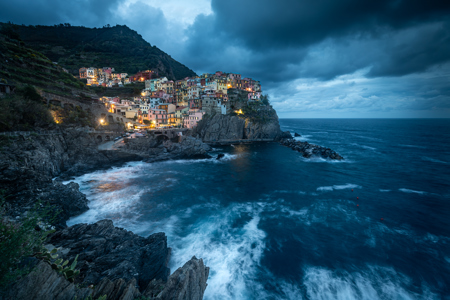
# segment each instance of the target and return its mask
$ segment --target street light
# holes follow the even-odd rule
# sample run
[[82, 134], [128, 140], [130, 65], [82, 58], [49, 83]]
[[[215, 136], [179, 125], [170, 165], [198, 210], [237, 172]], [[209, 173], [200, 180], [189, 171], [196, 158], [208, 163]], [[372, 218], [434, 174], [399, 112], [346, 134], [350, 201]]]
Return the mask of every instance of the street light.
[[101, 125], [103, 125], [104, 121], [104, 119], [101, 119], [99, 120]]

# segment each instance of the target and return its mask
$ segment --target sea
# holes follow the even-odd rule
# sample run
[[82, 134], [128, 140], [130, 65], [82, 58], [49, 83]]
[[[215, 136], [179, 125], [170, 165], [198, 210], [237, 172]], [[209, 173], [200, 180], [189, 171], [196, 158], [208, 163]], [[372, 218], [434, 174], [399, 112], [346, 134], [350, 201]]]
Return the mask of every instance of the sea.
[[[214, 158], [195, 160], [175, 160], [153, 163], [135, 162], [74, 178], [90, 201], [88, 211], [69, 220], [68, 224], [92, 223], [105, 218], [113, 220], [114, 224], [145, 237], [157, 232], [165, 232], [172, 251], [170, 265], [171, 273], [195, 256], [202, 259], [210, 269], [204, 299], [450, 299], [450, 119], [280, 119], [281, 130], [301, 134], [295, 139], [331, 148], [344, 157], [344, 161], [332, 161], [320, 158], [307, 159], [291, 149], [276, 143], [263, 143], [216, 147], [211, 154]], [[226, 155], [221, 160], [214, 159], [220, 152]]]

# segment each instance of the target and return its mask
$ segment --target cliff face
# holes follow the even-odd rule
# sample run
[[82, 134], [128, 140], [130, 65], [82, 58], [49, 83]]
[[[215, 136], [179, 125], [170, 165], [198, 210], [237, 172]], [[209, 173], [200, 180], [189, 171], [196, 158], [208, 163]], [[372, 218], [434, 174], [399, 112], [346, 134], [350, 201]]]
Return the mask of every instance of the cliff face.
[[39, 135], [8, 137], [2, 136], [0, 151], [0, 184], [8, 196], [9, 215], [16, 216], [29, 209], [39, 200], [50, 203], [60, 210], [59, 220], [61, 227], [69, 217], [77, 215], [88, 209], [86, 197], [80, 192], [76, 183], [65, 185], [51, 180], [62, 172], [69, 172], [74, 175], [128, 161], [142, 159], [139, 156], [115, 151], [98, 151], [96, 137], [88, 133], [86, 128], [65, 129], [50, 135]]
[[244, 111], [244, 115], [221, 115], [217, 114], [211, 117], [206, 116], [197, 125], [193, 132], [193, 136], [197, 136], [207, 143], [222, 142], [231, 142], [239, 140], [253, 140], [258, 139], [271, 140], [275, 141], [281, 139], [285, 135], [281, 130], [276, 112], [271, 106], [262, 106], [257, 109]]

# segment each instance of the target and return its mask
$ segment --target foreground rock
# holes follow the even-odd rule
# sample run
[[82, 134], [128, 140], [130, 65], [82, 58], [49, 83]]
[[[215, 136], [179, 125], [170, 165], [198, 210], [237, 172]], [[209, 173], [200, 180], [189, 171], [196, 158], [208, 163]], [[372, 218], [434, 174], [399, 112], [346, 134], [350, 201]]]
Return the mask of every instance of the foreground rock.
[[131, 278], [128, 282], [122, 279], [117, 279], [112, 281], [107, 278], [103, 278], [98, 285], [89, 287], [81, 287], [77, 284], [67, 281], [63, 276], [52, 269], [48, 263], [42, 261], [38, 263], [31, 273], [24, 277], [8, 289], [4, 295], [0, 297], [1, 300], [13, 299], [18, 300], [62, 300], [85, 299], [92, 296], [92, 300], [106, 295], [108, 300], [124, 300], [143, 299], [154, 300], [158, 299], [163, 300], [183, 299], [196, 300], [202, 300], [207, 285], [206, 280], [209, 274], [209, 268], [204, 266], [203, 261], [194, 257], [181, 268], [180, 268], [169, 277], [167, 283], [160, 280], [153, 280], [148, 286], [142, 294], [136, 286], [136, 280]]
[[216, 114], [210, 117], [206, 116], [199, 122], [192, 135], [201, 139], [204, 143], [232, 142], [242, 140], [270, 140], [275, 141], [283, 138], [283, 133], [280, 128], [278, 117], [275, 110], [269, 106], [261, 106], [253, 111], [246, 114], [237, 116]]
[[314, 157], [320, 157], [326, 159], [339, 160], [343, 160], [344, 158], [334, 151], [329, 148], [324, 147], [313, 144], [306, 142], [297, 141], [293, 139], [283, 139], [280, 143], [285, 146], [289, 147], [292, 149], [301, 153], [303, 157], [307, 158]]
[[[170, 256], [170, 250], [167, 246], [167, 239], [164, 233], [157, 233], [145, 238], [123, 229], [114, 227], [111, 220], [103, 220], [93, 224], [78, 224], [55, 233], [50, 238], [51, 245], [59, 248], [58, 252], [59, 257], [71, 261], [78, 255], [78, 262], [75, 268], [80, 270], [80, 276], [76, 279], [75, 284], [69, 282], [60, 274], [55, 271], [46, 262], [40, 261], [32, 272], [13, 285], [7, 292], [4, 299], [66, 299], [71, 300], [75, 298], [82, 299], [91, 296], [95, 299], [106, 294], [108, 299], [134, 299], [142, 296], [151, 299], [188, 299], [201, 300], [207, 285], [206, 283], [209, 273], [209, 268], [204, 265], [202, 259], [193, 258], [171, 275], [167, 266]], [[93, 288], [79, 288], [79, 286], [89, 287]]]
[[156, 279], [167, 280], [171, 270], [167, 267], [171, 249], [167, 247], [167, 238], [164, 233], [157, 233], [145, 238], [123, 229], [114, 227], [112, 220], [103, 220], [93, 224], [78, 224], [57, 232], [50, 237], [49, 243], [58, 248], [64, 248], [59, 255], [64, 259], [72, 260], [79, 254], [77, 267], [80, 271], [79, 281], [89, 285], [97, 285], [103, 277], [113, 280], [121, 278], [127, 281], [135, 278], [138, 285], [143, 291], [151, 280]]

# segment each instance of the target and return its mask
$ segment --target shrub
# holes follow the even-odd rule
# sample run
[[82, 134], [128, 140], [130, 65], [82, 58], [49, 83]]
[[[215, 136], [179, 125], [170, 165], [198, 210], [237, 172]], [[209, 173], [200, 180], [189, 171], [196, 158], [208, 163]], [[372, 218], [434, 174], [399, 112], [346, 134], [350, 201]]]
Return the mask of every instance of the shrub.
[[27, 216], [19, 222], [12, 220], [5, 216], [6, 208], [3, 195], [1, 195], [0, 220], [0, 290], [4, 290], [7, 285], [14, 281], [19, 277], [30, 271], [28, 267], [20, 264], [26, 256], [28, 257], [44, 249], [43, 244], [47, 237], [52, 232], [44, 222], [52, 221], [57, 216], [52, 212], [53, 208], [49, 206], [45, 207], [40, 203], [37, 203], [32, 210], [28, 212]]

